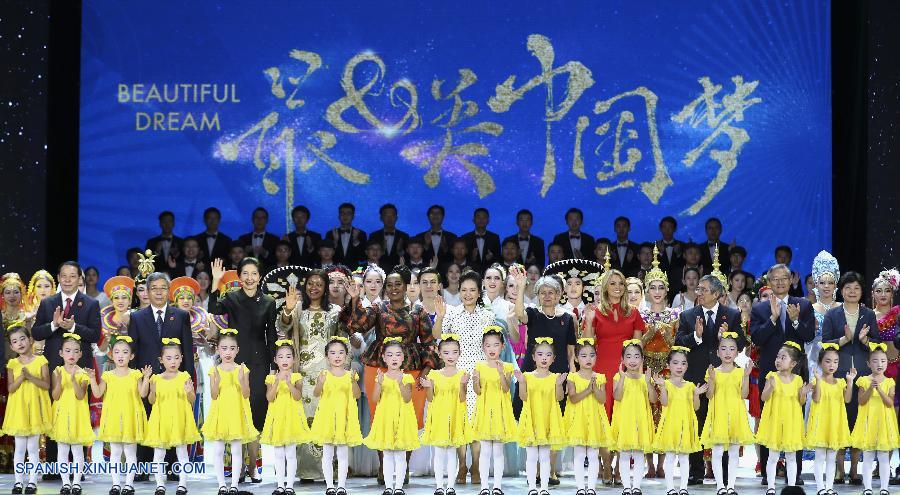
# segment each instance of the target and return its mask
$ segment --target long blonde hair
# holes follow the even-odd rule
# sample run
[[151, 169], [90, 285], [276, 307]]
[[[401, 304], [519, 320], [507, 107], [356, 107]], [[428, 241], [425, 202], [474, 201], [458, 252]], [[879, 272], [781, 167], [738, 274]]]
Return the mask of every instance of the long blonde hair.
[[[624, 287], [626, 279], [623, 273], [615, 269], [610, 269], [601, 276], [598, 298], [598, 309], [602, 314], [607, 315], [611, 313], [612, 305], [608, 298], [607, 291], [611, 276], [618, 276], [622, 281]], [[628, 302], [627, 293], [623, 292], [622, 297], [619, 303], [620, 307], [626, 316], [630, 316], [632, 309]]]

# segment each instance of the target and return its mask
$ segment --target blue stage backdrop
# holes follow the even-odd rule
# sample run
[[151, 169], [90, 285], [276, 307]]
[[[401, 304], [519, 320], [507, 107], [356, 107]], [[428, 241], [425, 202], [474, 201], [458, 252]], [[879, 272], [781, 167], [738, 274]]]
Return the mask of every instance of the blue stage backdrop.
[[313, 210], [311, 228], [322, 231], [336, 226], [339, 202], [356, 203], [359, 228], [377, 229], [379, 204], [393, 202], [400, 208], [399, 228], [414, 233], [427, 229], [426, 206], [437, 202], [447, 207], [445, 227], [459, 234], [471, 230], [472, 209], [482, 205], [492, 211], [491, 229], [505, 235], [515, 232], [514, 213], [522, 207], [534, 210], [536, 233], [547, 238], [564, 229], [564, 210], [575, 205], [585, 210], [585, 232], [611, 238], [616, 215], [631, 217], [633, 240], [656, 240], [658, 219], [670, 213], [680, 220], [678, 238], [704, 240], [703, 220], [716, 215], [724, 222], [723, 240], [747, 246], [755, 272], [769, 264], [777, 242], [795, 246], [795, 266], [805, 274], [815, 252], [831, 245], [830, 2], [661, 1], [373, 2], [341, 1], [84, 1], [81, 88], [79, 258], [100, 267], [104, 278], [123, 262], [125, 250], [156, 234], [156, 214], [165, 208], [175, 212], [178, 236], [202, 232], [202, 209], [214, 204], [224, 212], [222, 230], [234, 236], [250, 230], [250, 210], [261, 204], [271, 212], [269, 230], [283, 235], [292, 205], [303, 204]]

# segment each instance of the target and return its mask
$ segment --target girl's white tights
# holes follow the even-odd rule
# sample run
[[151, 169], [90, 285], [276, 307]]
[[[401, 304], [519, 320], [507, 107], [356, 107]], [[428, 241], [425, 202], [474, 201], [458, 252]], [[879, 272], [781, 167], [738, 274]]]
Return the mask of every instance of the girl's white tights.
[[664, 466], [667, 491], [675, 490], [674, 483], [674, 476], [676, 457], [679, 464], [680, 478], [680, 483], [679, 490], [686, 490], [689, 476], [689, 454], [666, 452], [665, 457]]
[[873, 462], [877, 459], [878, 461], [881, 490], [888, 490], [890, 478], [890, 465], [889, 460], [890, 456], [890, 452], [886, 451], [867, 451], [863, 453], [863, 485], [866, 490], [872, 490], [872, 482]]
[[[574, 469], [576, 489], [592, 490], [596, 491], [596, 485], [599, 474], [599, 449], [582, 446], [574, 446]], [[584, 462], [585, 455], [588, 459], [588, 463], [587, 472], [585, 473]], [[586, 474], [587, 480], [585, 484], [585, 475]]]
[[74, 470], [65, 473], [61, 473], [62, 485], [79, 485], [84, 466], [84, 451], [82, 445], [73, 445], [62, 443], [57, 443], [57, 462], [60, 464], [65, 464], [69, 462], [69, 454], [71, 450]]
[[479, 461], [481, 472], [481, 490], [488, 489], [488, 469], [491, 465], [491, 460], [493, 460], [493, 470], [494, 478], [493, 489], [502, 489], [502, 479], [505, 462], [504, 445], [502, 442], [490, 441], [480, 441], [481, 448], [479, 456]]
[[[136, 455], [137, 444], [110, 443], [110, 463], [117, 464], [121, 467], [121, 459], [124, 450], [126, 468], [127, 466], [125, 486], [133, 486], [133, 482], [135, 474], [134, 470], [129, 468], [137, 462]], [[120, 486], [120, 481], [121, 477], [118, 469], [112, 469], [111, 477], [113, 486]]]
[[815, 449], [814, 470], [815, 479], [817, 488], [817, 492], [824, 490], [832, 490], [836, 468], [836, 458], [837, 452], [834, 450], [819, 448]]
[[[14, 467], [26, 461], [26, 452], [27, 450], [28, 460], [33, 463], [39, 463], [39, 439], [40, 435], [34, 435], [32, 436], [18, 436], [14, 437], [15, 442], [14, 461]], [[24, 470], [14, 469], [16, 483], [24, 483]], [[29, 483], [36, 483], [36, 469], [32, 469], [29, 475]]]
[[[337, 487], [345, 488], [348, 470], [349, 456], [349, 447], [346, 445], [341, 445], [323, 444], [322, 469], [325, 478], [326, 488], [334, 488], [333, 459], [337, 455], [338, 475]], [[404, 454], [403, 477], [400, 478], [402, 487], [402, 482], [405, 477], [405, 452]], [[385, 478], [387, 481], [387, 476], [385, 473]]]
[[622, 482], [625, 489], [640, 489], [641, 483], [643, 479], [645, 470], [645, 453], [641, 451], [632, 450], [630, 451], [622, 451], [620, 454], [619, 468]]
[[[788, 486], [793, 486], [796, 482], [797, 467], [796, 462], [796, 451], [784, 452], [785, 456], [786, 470], [786, 482]], [[766, 473], [769, 489], [774, 489], [776, 474], [776, 469], [780, 454], [780, 452], [770, 450], [766, 468]], [[729, 464], [729, 471], [731, 469]]]
[[[735, 489], [738, 466], [740, 449], [740, 445], [729, 445], [728, 452], [729, 459], [728, 464], [728, 479], [726, 484], [724, 479], [722, 462], [725, 450], [723, 445], [714, 445], [712, 448], [712, 467], [718, 490], [725, 488]], [[777, 452], [774, 456], [777, 462]], [[774, 479], [774, 476], [770, 479]]]
[[455, 447], [433, 447], [434, 456], [433, 457], [433, 466], [436, 488], [443, 490], [445, 489], [443, 478], [445, 469], [447, 474], [446, 487], [455, 489], [455, 474], [458, 468], [458, 461]]
[[383, 452], [383, 475], [386, 488], [393, 490], [398, 490], [402, 489], [404, 483], [407, 463], [405, 451], [387, 450]]
[[[180, 445], [175, 447], [176, 453], [177, 461], [183, 466], [189, 462], [187, 445]], [[154, 448], [153, 463], [159, 465], [163, 464], [166, 450], [162, 448]], [[166, 474], [165, 469], [158, 469], [154, 476], [158, 487], [165, 487]], [[183, 467], [178, 473], [179, 480], [177, 486], [186, 486], [186, 475]], [[232, 486], [237, 486], [237, 478], [235, 478], [233, 472]], [[221, 456], [219, 456], [219, 462], [221, 462]], [[222, 451], [224, 452], [224, 446]]]
[[[540, 461], [541, 481], [541, 491], [547, 490], [550, 476], [550, 446], [528, 446], [526, 449], [526, 473], [529, 490], [536, 490], [536, 480], [538, 465]], [[581, 461], [583, 467], [583, 457]], [[576, 458], [576, 465], [578, 463]]]
[[[225, 468], [224, 464], [225, 450], [225, 441], [215, 440], [210, 442], [212, 449], [211, 455], [218, 486], [221, 487], [225, 486]], [[242, 467], [242, 445], [240, 441], [230, 441], [231, 451], [232, 468], [231, 487], [237, 487]], [[178, 462], [182, 462], [180, 456]]]

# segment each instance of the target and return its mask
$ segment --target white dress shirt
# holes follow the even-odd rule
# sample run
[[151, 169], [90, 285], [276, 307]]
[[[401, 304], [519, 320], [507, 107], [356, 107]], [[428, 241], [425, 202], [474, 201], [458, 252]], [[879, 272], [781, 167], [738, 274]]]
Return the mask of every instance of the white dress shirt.
[[[703, 313], [704, 326], [708, 325], [708, 321], [710, 317], [710, 311], [712, 312], [711, 316], [714, 320], [718, 312], [719, 306], [718, 300], [713, 307], [709, 309], [702, 307]], [[697, 344], [701, 344], [703, 341], [702, 337], [697, 337], [696, 333], [692, 333]]]

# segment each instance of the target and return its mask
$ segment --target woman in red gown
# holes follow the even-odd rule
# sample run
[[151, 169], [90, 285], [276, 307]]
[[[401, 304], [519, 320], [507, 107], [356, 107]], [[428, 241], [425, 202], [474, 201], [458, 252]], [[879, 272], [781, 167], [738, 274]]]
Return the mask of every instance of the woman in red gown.
[[[612, 418], [614, 402], [613, 395], [613, 379], [620, 366], [623, 341], [641, 338], [646, 326], [637, 308], [630, 307], [625, 296], [625, 277], [619, 270], [609, 269], [601, 277], [597, 296], [598, 302], [585, 310], [583, 337], [594, 337], [597, 358], [593, 371], [606, 375], [606, 398], [605, 405], [608, 417]], [[603, 475], [604, 483], [611, 481], [611, 454], [604, 448], [601, 452], [603, 463]]]

